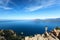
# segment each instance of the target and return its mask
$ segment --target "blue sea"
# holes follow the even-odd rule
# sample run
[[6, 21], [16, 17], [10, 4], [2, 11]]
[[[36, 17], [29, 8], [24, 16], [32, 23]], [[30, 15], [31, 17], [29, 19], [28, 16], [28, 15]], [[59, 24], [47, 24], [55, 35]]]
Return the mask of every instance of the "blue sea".
[[42, 34], [46, 31], [45, 30], [46, 25], [48, 28], [48, 32], [49, 32], [55, 28], [56, 28], [56, 26], [60, 27], [60, 22], [53, 22], [49, 21], [51, 22], [47, 21], [39, 21], [27, 20], [7, 20], [3, 21], [0, 21], [0, 29], [8, 30], [11, 29], [9, 30], [14, 30], [17, 34], [21, 34], [22, 31], [24, 34], [25, 35], [31, 35], [38, 34]]

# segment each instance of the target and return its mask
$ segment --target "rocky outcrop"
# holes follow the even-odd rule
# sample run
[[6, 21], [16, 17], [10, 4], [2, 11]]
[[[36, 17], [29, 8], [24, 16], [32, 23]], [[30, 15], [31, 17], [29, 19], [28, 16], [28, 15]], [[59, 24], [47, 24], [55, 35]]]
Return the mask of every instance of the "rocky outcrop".
[[46, 32], [43, 34], [42, 35], [38, 34], [32, 37], [27, 36], [29, 37], [25, 37], [25, 40], [60, 40], [60, 30], [58, 30], [54, 29], [54, 30], [50, 32], [51, 33]]
[[54, 29], [51, 33], [55, 36], [60, 39], [60, 30], [56, 29]]

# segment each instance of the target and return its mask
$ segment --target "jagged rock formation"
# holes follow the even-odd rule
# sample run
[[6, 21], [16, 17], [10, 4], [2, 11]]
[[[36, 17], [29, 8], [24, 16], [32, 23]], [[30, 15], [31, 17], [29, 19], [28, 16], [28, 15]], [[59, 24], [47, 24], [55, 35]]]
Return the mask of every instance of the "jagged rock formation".
[[54, 33], [52, 34], [54, 35], [58, 38], [60, 39], [60, 30], [56, 29], [55, 29], [50, 33]]
[[38, 34], [32, 37], [27, 36], [26, 38], [25, 36], [25, 40], [60, 40], [60, 30], [56, 29], [54, 29], [54, 30], [50, 32], [51, 33], [46, 32], [43, 34], [42, 35]]

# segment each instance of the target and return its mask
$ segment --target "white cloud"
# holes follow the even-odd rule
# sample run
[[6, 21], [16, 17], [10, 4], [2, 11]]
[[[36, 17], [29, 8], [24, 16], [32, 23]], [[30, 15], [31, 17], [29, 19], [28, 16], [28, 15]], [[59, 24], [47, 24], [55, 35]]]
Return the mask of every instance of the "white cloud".
[[8, 4], [12, 1], [8, 0], [0, 0], [0, 8], [5, 10], [9, 10], [13, 8], [9, 7], [8, 8]]
[[7, 7], [3, 7], [3, 9], [8, 10], [12, 9], [13, 8]]
[[[30, 5], [29, 3], [30, 7], [28, 7], [24, 8], [28, 11], [35, 11], [40, 9], [45, 8], [52, 6], [56, 4], [59, 4], [60, 6], [60, 0], [30, 0], [30, 2], [34, 2]], [[33, 3], [34, 3], [34, 4], [33, 5]], [[36, 4], [36, 5], [35, 6], [35, 4]], [[31, 5], [32, 5], [32, 6], [31, 7]]]
[[31, 11], [33, 11], [43, 8], [43, 6], [36, 6], [34, 7], [26, 8], [26, 10]]

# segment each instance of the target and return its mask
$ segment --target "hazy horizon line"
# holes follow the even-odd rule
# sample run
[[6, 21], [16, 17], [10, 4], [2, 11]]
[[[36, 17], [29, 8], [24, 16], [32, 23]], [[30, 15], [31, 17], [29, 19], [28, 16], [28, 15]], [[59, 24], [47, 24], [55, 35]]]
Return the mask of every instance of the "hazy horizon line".
[[38, 19], [42, 20], [53, 19], [60, 19], [58, 18], [47, 18], [43, 19], [39, 18], [36, 18], [32, 19], [0, 19], [1, 20], [33, 20]]

